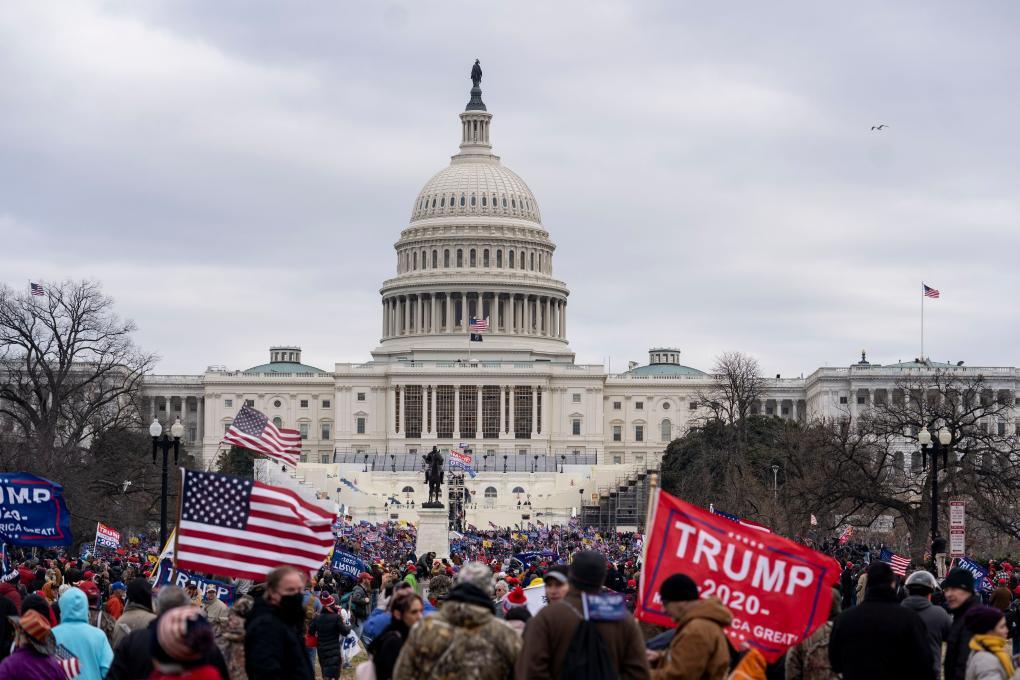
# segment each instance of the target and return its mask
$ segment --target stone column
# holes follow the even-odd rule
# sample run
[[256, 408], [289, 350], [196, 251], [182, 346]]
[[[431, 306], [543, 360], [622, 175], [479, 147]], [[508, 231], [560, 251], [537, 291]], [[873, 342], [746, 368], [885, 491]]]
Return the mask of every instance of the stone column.
[[537, 437], [538, 407], [538, 387], [534, 386], [532, 388], [532, 416], [531, 437], [534, 441]]
[[452, 296], [448, 291], [445, 295], [446, 322], [444, 326], [446, 333], [452, 333], [453, 327], [453, 319]]
[[546, 327], [546, 335], [551, 337], [553, 334], [552, 325], [552, 301], [551, 297], [546, 297], [545, 309]]
[[401, 386], [400, 393], [400, 416], [396, 423], [396, 432], [398, 433], [403, 430], [406, 435], [406, 428], [402, 428], [401, 426], [406, 420], [406, 386]]
[[493, 295], [493, 300], [491, 305], [492, 313], [492, 332], [499, 332], [500, 318], [500, 293], [496, 292]]
[[428, 416], [429, 396], [427, 390], [429, 386], [423, 385], [421, 387], [422, 392], [421, 407], [421, 420], [422, 424], [421, 433], [423, 437], [428, 432], [429, 428]]
[[510, 401], [510, 406], [509, 415], [510, 419], [509, 426], [509, 435], [511, 439], [515, 438], [515, 429], [514, 425], [515, 411], [515, 389], [511, 384], [509, 397]]
[[566, 338], [566, 302], [565, 300], [561, 302], [561, 308], [560, 319], [561, 323], [560, 330], [562, 338]]
[[398, 299], [398, 305], [399, 307], [398, 312], [399, 318], [398, 323], [400, 327], [399, 335], [403, 335], [407, 333], [407, 325], [408, 321], [406, 301], [406, 297], [402, 296]]
[[205, 409], [204, 401], [204, 397], [196, 397], [197, 419], [196, 439], [201, 443], [204, 439], [204, 426], [205, 418], [204, 407]]
[[439, 331], [439, 320], [440, 314], [439, 312], [440, 308], [438, 303], [437, 294], [433, 293], [431, 296], [432, 304], [432, 323], [431, 332], [436, 335]]
[[382, 337], [387, 337], [388, 325], [387, 313], [388, 311], [388, 304], [386, 299], [383, 299], [382, 302], [383, 309], [382, 322]]
[[482, 386], [478, 385], [476, 388], [476, 429], [475, 438], [480, 440], [483, 436], [482, 415]]
[[505, 410], [507, 401], [506, 392], [506, 385], [499, 385], [499, 435], [501, 439], [506, 429], [506, 412]]
[[437, 410], [437, 400], [438, 386], [433, 386], [432, 389], [430, 399], [431, 399], [432, 427], [432, 433], [437, 434], [438, 413]]
[[537, 326], [536, 331], [538, 335], [543, 336], [545, 335], [544, 326], [545, 319], [544, 310], [544, 304], [541, 297], [537, 297], [536, 300]]
[[462, 292], [462, 304], [461, 302], [462, 310], [461, 328], [462, 332], [466, 333], [468, 329], [469, 319], [469, 301], [467, 292]]
[[454, 386], [454, 420], [453, 437], [458, 440], [461, 437], [460, 428], [460, 386]]

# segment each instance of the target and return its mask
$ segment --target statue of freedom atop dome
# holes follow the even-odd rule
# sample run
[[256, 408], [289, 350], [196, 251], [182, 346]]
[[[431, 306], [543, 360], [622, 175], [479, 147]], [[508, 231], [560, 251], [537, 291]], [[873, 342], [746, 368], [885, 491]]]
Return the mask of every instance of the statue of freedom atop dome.
[[477, 58], [472, 68], [470, 77], [472, 81], [473, 87], [478, 88], [482, 79], [482, 70], [480, 66], [480, 62]]

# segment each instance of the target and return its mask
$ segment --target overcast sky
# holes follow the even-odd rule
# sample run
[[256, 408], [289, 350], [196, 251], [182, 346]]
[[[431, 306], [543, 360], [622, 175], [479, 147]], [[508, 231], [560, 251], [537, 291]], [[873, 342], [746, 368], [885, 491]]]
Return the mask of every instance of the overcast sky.
[[878, 363], [912, 359], [920, 353], [920, 281], [941, 289], [943, 298], [926, 304], [926, 348], [931, 358], [987, 365], [1020, 365], [1020, 316], [1016, 310], [1020, 248], [1020, 40], [1020, 5], [1011, 0], [979, 2], [497, 2], [197, 1], [51, 2], [5, 2], [0, 28], [0, 280], [23, 288], [30, 279], [99, 278], [122, 314], [139, 323], [138, 343], [161, 356], [159, 371], [196, 373], [213, 363], [241, 369], [267, 360], [269, 344], [299, 343], [306, 362], [329, 369], [336, 362], [365, 361], [380, 339], [380, 283], [395, 272], [394, 244], [422, 185], [456, 153], [472, 61], [481, 58], [495, 152], [530, 184], [556, 248], [554, 273], [571, 287], [568, 332], [579, 362], [611, 361], [614, 373], [660, 344], [678, 347], [689, 365], [708, 369], [721, 351], [740, 350], [756, 356], [767, 374], [797, 375], [858, 360], [862, 348]]

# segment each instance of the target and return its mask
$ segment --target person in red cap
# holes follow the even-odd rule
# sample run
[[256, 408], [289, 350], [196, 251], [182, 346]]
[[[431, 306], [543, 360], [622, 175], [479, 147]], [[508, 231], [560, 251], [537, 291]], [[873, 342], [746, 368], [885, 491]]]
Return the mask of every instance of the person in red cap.
[[354, 626], [359, 636], [365, 621], [368, 619], [371, 613], [371, 588], [372, 576], [367, 572], [361, 572], [358, 577], [358, 582], [352, 592], [350, 600]]

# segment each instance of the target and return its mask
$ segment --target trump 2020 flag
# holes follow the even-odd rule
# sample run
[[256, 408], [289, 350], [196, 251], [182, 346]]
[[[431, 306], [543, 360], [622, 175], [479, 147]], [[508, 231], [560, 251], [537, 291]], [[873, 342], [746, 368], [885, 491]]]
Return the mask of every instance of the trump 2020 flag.
[[808, 636], [829, 617], [832, 588], [841, 572], [835, 560], [778, 535], [742, 525], [659, 491], [648, 524], [636, 611], [637, 618], [659, 625], [668, 626], [674, 623], [665, 610], [659, 595], [661, 584], [672, 574], [683, 573], [695, 580], [701, 598], [716, 598], [732, 612], [734, 622], [724, 631], [736, 649], [755, 648], [770, 662], [776, 661], [791, 647]]
[[72, 544], [71, 518], [63, 496], [63, 489], [61, 485], [41, 477], [23, 472], [0, 472], [0, 538], [11, 545], [49, 547], [63, 546]]
[[120, 547], [121, 539], [121, 533], [101, 523], [97, 523], [95, 546], [96, 548], [101, 547], [111, 548], [115, 549]]
[[451, 470], [458, 469], [467, 472], [472, 479], [477, 475], [472, 465], [472, 460], [471, 456], [454, 449], [448, 449], [448, 456]]

